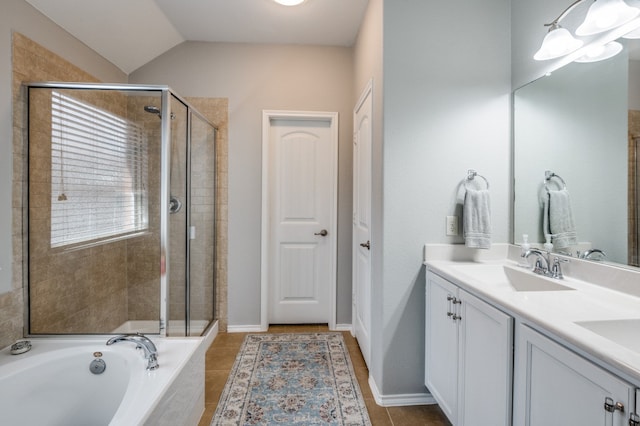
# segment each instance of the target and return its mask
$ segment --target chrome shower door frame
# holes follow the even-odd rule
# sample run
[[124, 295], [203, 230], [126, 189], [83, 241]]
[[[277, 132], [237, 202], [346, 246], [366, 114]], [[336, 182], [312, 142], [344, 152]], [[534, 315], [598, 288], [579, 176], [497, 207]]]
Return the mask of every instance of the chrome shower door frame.
[[[167, 337], [169, 320], [168, 316], [169, 312], [168, 305], [169, 301], [170, 243], [169, 222], [170, 208], [170, 192], [171, 142], [171, 113], [163, 113], [159, 116], [161, 120], [160, 189], [160, 296], [159, 336]], [[28, 89], [33, 88], [71, 90], [108, 90], [128, 92], [144, 91], [161, 93], [161, 111], [170, 111], [171, 95], [187, 107], [187, 177], [187, 198], [186, 203], [190, 202], [191, 167], [190, 160], [192, 114], [195, 114], [212, 128], [214, 133], [214, 156], [215, 154], [215, 138], [218, 128], [209, 121], [186, 101], [165, 85], [152, 85], [51, 82], [30, 82], [23, 85]], [[24, 274], [25, 278], [24, 287], [25, 312], [24, 335], [30, 337], [29, 322], [29, 283], [28, 274]], [[185, 336], [189, 335], [190, 317], [189, 266], [186, 270], [185, 319]], [[214, 294], [214, 303], [212, 320], [206, 329], [210, 328], [216, 320], [215, 303], [215, 272], [214, 274], [213, 290]], [[191, 224], [190, 215], [186, 215], [187, 225], [185, 231], [189, 242], [189, 232]], [[189, 265], [190, 258], [189, 247], [187, 243], [185, 257], [186, 265]], [[25, 252], [24, 261], [26, 270], [28, 270], [29, 257]], [[27, 197], [28, 185], [25, 185], [25, 200]], [[214, 231], [214, 254], [215, 252], [215, 229]], [[215, 270], [215, 253], [214, 255], [214, 272]], [[191, 208], [187, 203], [187, 211]]]

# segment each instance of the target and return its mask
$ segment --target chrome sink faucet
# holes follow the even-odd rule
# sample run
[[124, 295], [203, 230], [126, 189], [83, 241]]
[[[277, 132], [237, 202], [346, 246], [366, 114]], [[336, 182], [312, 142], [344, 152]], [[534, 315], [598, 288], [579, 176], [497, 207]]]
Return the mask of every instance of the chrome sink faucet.
[[569, 260], [560, 258], [556, 256], [553, 260], [553, 264], [551, 265], [549, 252], [543, 252], [537, 249], [530, 249], [523, 253], [521, 257], [527, 258], [532, 255], [536, 255], [536, 262], [532, 272], [537, 274], [557, 279], [563, 279], [564, 277], [562, 272], [561, 263], [569, 263]]
[[549, 265], [548, 253], [545, 253], [537, 249], [529, 249], [521, 255], [527, 260], [531, 255], [536, 255], [536, 260], [533, 272], [540, 275], [545, 275], [545, 276], [549, 275], [550, 268]]
[[115, 343], [126, 341], [135, 343], [137, 348], [143, 349], [144, 357], [148, 360], [147, 369], [150, 370], [156, 370], [159, 366], [157, 359], [158, 355], [157, 349], [153, 342], [148, 338], [140, 333], [134, 334], [125, 334], [112, 337], [106, 343], [106, 345], [111, 345]]

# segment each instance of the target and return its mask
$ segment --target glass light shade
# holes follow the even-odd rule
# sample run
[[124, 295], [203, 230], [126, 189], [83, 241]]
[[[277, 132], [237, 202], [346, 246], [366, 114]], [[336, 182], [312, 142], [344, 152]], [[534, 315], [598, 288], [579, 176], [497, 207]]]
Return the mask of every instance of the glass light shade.
[[595, 62], [600, 61], [611, 58], [621, 52], [623, 48], [622, 44], [615, 41], [613, 41], [603, 45], [597, 45], [586, 48], [585, 55], [575, 60], [575, 62], [584, 63]]
[[606, 31], [624, 24], [630, 21], [640, 14], [640, 9], [628, 6], [623, 0], [595, 0], [588, 10], [585, 20], [576, 30], [576, 35], [583, 36], [597, 34]]
[[583, 41], [575, 39], [567, 29], [557, 26], [553, 26], [546, 35], [540, 48], [534, 56], [534, 60], [547, 60], [557, 58], [566, 55], [575, 51], [583, 45]]
[[296, 6], [303, 3], [306, 0], [273, 0], [277, 3], [286, 6]]
[[638, 28], [624, 35], [623, 38], [628, 39], [640, 39], [640, 28]]

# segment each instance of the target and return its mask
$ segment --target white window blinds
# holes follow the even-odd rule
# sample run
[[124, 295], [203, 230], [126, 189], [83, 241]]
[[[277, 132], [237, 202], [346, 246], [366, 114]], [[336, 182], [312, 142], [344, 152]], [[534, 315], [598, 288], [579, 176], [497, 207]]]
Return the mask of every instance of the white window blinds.
[[52, 191], [51, 202], [51, 247], [58, 247], [85, 242], [119, 237], [146, 230], [148, 225], [147, 165], [147, 141], [143, 129], [137, 124], [73, 98], [54, 91], [52, 95], [52, 125], [51, 166]]

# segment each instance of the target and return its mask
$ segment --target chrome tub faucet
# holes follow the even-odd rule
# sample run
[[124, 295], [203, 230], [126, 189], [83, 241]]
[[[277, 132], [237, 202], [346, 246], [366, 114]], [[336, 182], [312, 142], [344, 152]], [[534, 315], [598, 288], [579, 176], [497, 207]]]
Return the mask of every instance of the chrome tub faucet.
[[158, 369], [159, 365], [157, 360], [158, 354], [157, 348], [151, 340], [145, 336], [139, 333], [133, 334], [125, 334], [112, 337], [106, 343], [106, 345], [111, 345], [115, 343], [126, 341], [131, 342], [136, 344], [136, 348], [142, 349], [144, 353], [144, 357], [148, 360], [147, 369], [152, 370]]

